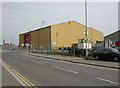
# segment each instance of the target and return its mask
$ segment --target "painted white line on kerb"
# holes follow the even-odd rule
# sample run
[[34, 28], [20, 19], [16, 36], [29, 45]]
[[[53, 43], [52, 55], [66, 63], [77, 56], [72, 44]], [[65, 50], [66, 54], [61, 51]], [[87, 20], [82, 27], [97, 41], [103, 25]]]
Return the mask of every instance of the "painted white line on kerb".
[[44, 64], [36, 61], [35, 61], [32, 60], [32, 62], [39, 64]]
[[54, 68], [55, 68], [66, 71], [71, 72], [76, 74], [80, 72], [78, 72], [74, 71], [62, 68], [54, 66], [50, 66]]
[[117, 82], [113, 82], [113, 81], [101, 78], [98, 77], [97, 79], [108, 82], [114, 84], [118, 85], [118, 83]]

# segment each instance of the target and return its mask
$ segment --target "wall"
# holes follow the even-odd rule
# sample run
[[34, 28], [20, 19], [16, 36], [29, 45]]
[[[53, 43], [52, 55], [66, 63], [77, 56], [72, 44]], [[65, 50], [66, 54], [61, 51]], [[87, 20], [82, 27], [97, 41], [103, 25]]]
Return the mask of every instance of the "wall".
[[38, 38], [39, 42], [39, 47], [42, 47], [49, 48], [51, 43], [51, 27], [49, 26], [44, 28], [40, 30], [39, 31], [39, 40]]
[[[34, 48], [39, 47], [49, 48], [50, 46], [51, 43], [53, 47], [71, 47], [72, 44], [77, 43], [78, 43], [78, 39], [82, 39], [84, 38], [85, 40], [85, 36], [84, 34], [85, 30], [85, 26], [79, 23], [74, 21], [69, 21], [71, 22], [60, 23], [62, 24], [57, 24], [50, 26], [39, 29], [29, 32], [31, 35], [31, 44], [32, 44]], [[93, 46], [96, 42], [97, 41], [103, 41], [103, 33], [100, 32], [91, 28], [88, 28], [88, 38], [91, 38], [92, 40]], [[20, 36], [20, 44], [24, 43], [24, 37], [22, 36]], [[23, 34], [21, 35], [23, 35], [27, 34], [25, 33]]]
[[116, 41], [120, 40], [120, 30], [118, 31], [117, 31], [108, 35], [104, 37], [105, 43], [105, 47], [109, 47], [114, 46], [115, 41]]
[[22, 34], [20, 35], [19, 36], [19, 45], [21, 48], [22, 44], [24, 44], [24, 35]]
[[[78, 43], [78, 39], [86, 38], [85, 37], [84, 33], [85, 29], [85, 26], [77, 22], [73, 21], [69, 22], [59, 24], [53, 25], [52, 24], [51, 31], [51, 39], [52, 39], [51, 41], [54, 45], [54, 47], [64, 47], [62, 46], [67, 47], [72, 45], [70, 44], [77, 43]], [[88, 28], [88, 38], [92, 38], [93, 42], [97, 41], [95, 40], [103, 41], [103, 33], [100, 32], [96, 30], [91, 29], [93, 28]], [[57, 33], [57, 37], [56, 35]]]
[[120, 40], [120, 30], [118, 31], [117, 31], [106, 36], [105, 35], [105, 40], [111, 39], [113, 41]]
[[50, 41], [51, 37], [50, 39], [51, 32], [50, 34], [51, 27], [49, 26], [44, 28], [38, 29], [36, 30], [31, 32], [31, 44], [32, 44], [34, 48], [41, 47], [48, 48], [50, 45]]
[[31, 43], [34, 48], [38, 47], [38, 30], [34, 31], [32, 31], [31, 34]]
[[91, 40], [93, 47], [96, 43], [96, 41], [104, 41], [104, 34], [101, 32], [97, 30], [92, 28], [88, 28], [89, 32], [89, 34], [88, 35]]

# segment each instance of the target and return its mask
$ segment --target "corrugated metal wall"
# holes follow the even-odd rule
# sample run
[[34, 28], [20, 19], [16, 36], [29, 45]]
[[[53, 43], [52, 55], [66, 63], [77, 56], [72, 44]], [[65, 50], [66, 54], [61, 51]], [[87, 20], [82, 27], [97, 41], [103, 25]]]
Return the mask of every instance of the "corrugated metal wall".
[[28, 33], [26, 33], [19, 35], [19, 45], [22, 46], [22, 44], [29, 43], [30, 44], [31, 43], [34, 48], [41, 47], [47, 48], [50, 47], [51, 41], [51, 36], [50, 38], [51, 34], [51, 27], [49, 26], [47, 27], [33, 31], [32, 31]]
[[[70, 22], [63, 23], [54, 25], [52, 25], [51, 30], [52, 28], [51, 32], [52, 44], [54, 44], [55, 47], [61, 47], [65, 46], [63, 47], [68, 47], [75, 43], [78, 43], [78, 39], [82, 39], [84, 38], [85, 40], [85, 36], [84, 34], [85, 30], [85, 26], [79, 23], [74, 21], [70, 21]], [[91, 39], [93, 45], [95, 45], [96, 41], [102, 41], [104, 40], [103, 33], [92, 28], [89, 28], [88, 26], [88, 38]]]
[[39, 47], [42, 47], [49, 48], [51, 43], [51, 27], [49, 26], [50, 27], [46, 27], [40, 30], [39, 31], [38, 37], [39, 35], [38, 39], [39, 38], [38, 40], [39, 41], [38, 44], [39, 42]]
[[[35, 48], [38, 47], [50, 48], [51, 44], [54, 47], [64, 47], [62, 46], [66, 47], [70, 47], [73, 43], [78, 43], [78, 39], [82, 39], [84, 38], [85, 40], [85, 36], [84, 34], [85, 30], [85, 26], [79, 23], [74, 21], [69, 21], [71, 22], [67, 22], [63, 23], [50, 26], [39, 29], [29, 32], [31, 35], [31, 43]], [[89, 28], [88, 26], [88, 38], [90, 38], [92, 42], [93, 46], [96, 42], [97, 41], [102, 41], [104, 40], [103, 33], [92, 28]], [[24, 33], [26, 34], [22, 34], [22, 36], [20, 36], [20, 44], [23, 44], [24, 42], [24, 38], [23, 36], [28, 33]]]

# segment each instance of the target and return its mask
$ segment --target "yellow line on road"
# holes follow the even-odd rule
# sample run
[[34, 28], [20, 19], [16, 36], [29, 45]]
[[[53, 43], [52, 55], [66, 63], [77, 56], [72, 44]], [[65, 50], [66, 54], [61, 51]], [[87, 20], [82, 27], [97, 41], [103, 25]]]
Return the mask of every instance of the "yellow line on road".
[[36, 85], [33, 84], [23, 76], [15, 70], [13, 69], [14, 72], [20, 76], [18, 77], [22, 77], [20, 78], [25, 81], [25, 82], [29, 84], [29, 86], [33, 86], [31, 87], [34, 88], [32, 87]]
[[7, 64], [3, 62], [3, 64], [9, 69], [12, 67]]
[[13, 71], [11, 72], [13, 73], [23, 82], [24, 82], [25, 85], [30, 86], [26, 81], [21, 78], [18, 74]]
[[18, 72], [11, 67], [11, 66], [4, 62], [2, 63], [8, 70], [9, 68], [9, 71], [13, 73], [16, 77], [22, 81], [27, 87], [32, 88], [38, 88], [33, 84], [26, 78]]

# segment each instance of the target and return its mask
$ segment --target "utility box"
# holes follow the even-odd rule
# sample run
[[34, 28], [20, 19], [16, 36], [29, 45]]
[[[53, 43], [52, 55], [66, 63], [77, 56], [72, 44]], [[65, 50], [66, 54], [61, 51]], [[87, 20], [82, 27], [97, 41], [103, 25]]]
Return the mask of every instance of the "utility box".
[[73, 43], [72, 46], [72, 48], [77, 48], [78, 46], [78, 44], [77, 43]]
[[[78, 43], [78, 49], [86, 49], [86, 43]], [[87, 43], [87, 49], [91, 49], [92, 48], [92, 44], [91, 43]]]
[[[86, 49], [86, 43], [85, 39], [78, 39], [78, 47], [76, 48], [81, 49]], [[91, 49], [92, 47], [92, 45], [89, 40], [87, 44], [87, 49]]]

